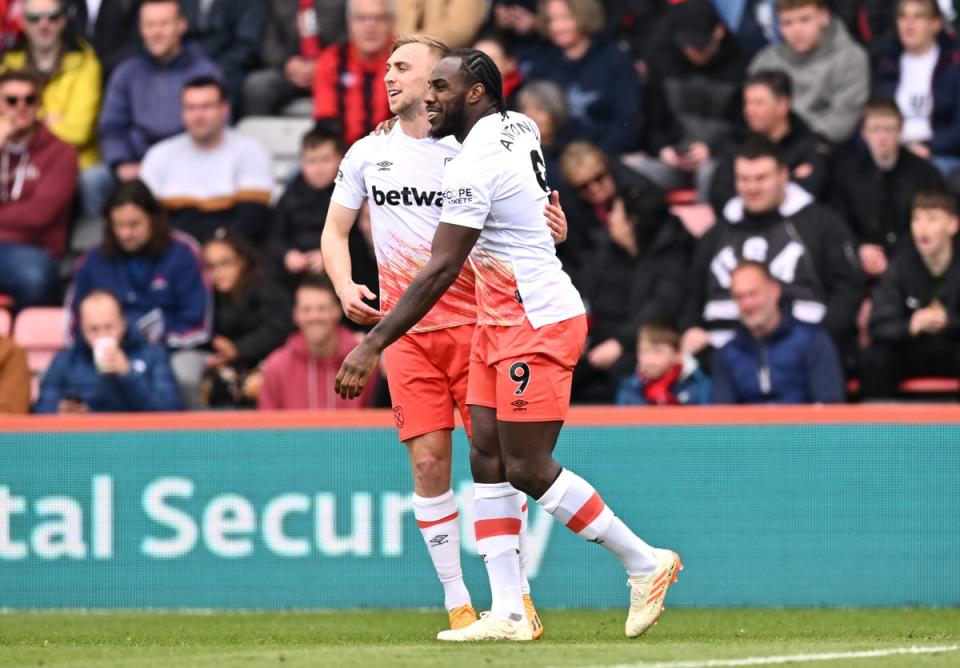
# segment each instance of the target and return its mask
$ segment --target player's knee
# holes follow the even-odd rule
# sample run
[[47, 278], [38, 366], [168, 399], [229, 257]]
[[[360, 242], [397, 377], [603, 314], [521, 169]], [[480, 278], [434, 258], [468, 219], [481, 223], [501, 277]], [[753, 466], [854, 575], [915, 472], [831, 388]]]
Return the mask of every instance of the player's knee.
[[505, 461], [505, 471], [508, 482], [515, 488], [527, 494], [533, 494], [542, 487], [541, 480], [542, 476], [540, 472], [532, 467], [524, 460], [515, 458]]
[[448, 481], [450, 476], [450, 464], [448, 459], [444, 457], [440, 457], [432, 453], [418, 453], [413, 459], [412, 463], [413, 473], [416, 481], [425, 486], [432, 487], [449, 485]]

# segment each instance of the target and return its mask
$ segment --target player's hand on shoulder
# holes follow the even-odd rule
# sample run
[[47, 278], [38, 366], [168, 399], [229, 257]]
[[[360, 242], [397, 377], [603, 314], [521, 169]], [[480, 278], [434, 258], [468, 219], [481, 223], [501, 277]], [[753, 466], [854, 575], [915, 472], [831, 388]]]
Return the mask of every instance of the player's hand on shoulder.
[[391, 132], [394, 126], [398, 121], [400, 117], [394, 116], [378, 124], [369, 135], [374, 136], [386, 134]]
[[365, 302], [364, 299], [373, 300], [377, 297], [365, 286], [350, 282], [343, 287], [338, 294], [344, 313], [351, 321], [361, 325], [370, 325], [379, 322], [382, 318], [382, 313]]
[[555, 245], [559, 245], [567, 239], [568, 229], [567, 221], [563, 210], [560, 204], [558, 191], [553, 190], [544, 211], [549, 228]]

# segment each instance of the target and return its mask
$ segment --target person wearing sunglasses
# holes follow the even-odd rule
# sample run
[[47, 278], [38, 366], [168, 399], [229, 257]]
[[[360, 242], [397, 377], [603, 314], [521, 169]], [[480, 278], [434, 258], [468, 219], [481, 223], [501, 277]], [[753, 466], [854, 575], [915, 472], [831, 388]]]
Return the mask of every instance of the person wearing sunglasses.
[[24, 34], [21, 43], [3, 56], [3, 67], [11, 69], [27, 69], [37, 74], [44, 82], [39, 115], [57, 137], [75, 147], [78, 151], [80, 168], [85, 169], [96, 164], [99, 160], [96, 132], [96, 124], [100, 103], [102, 84], [101, 66], [93, 48], [83, 39], [75, 36], [68, 30], [66, 13], [62, 0], [27, 0], [24, 4]]
[[51, 304], [55, 298], [58, 275], [58, 262], [65, 252], [68, 223], [77, 179], [77, 155], [74, 148], [54, 136], [38, 118], [40, 82], [32, 74], [22, 71], [7, 71], [0, 75], [0, 268], [0, 292], [12, 296], [16, 311], [28, 306]]
[[589, 309], [590, 329], [584, 354], [574, 370], [573, 401], [580, 403], [613, 403], [620, 377], [635, 369], [637, 331], [647, 322], [673, 322], [681, 315], [687, 268], [693, 253], [693, 239], [676, 217], [670, 215], [662, 191], [647, 179], [611, 161], [594, 145], [584, 142], [572, 142], [561, 156], [561, 169], [577, 195], [563, 200], [570, 210], [569, 219], [576, 222], [581, 234], [588, 234], [592, 245], [581, 244], [580, 267], [573, 279]]

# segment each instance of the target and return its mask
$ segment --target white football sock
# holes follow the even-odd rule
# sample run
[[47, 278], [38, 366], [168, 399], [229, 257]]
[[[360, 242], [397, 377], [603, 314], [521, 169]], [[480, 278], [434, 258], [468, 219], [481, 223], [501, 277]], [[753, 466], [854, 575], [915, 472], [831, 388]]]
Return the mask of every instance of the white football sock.
[[515, 615], [525, 618], [522, 598], [519, 559], [519, 537], [522, 520], [516, 492], [507, 482], [495, 484], [474, 484], [474, 523], [478, 551], [486, 564], [492, 595], [491, 616], [498, 618], [509, 618]]
[[522, 594], [529, 595], [531, 590], [527, 575], [528, 543], [528, 503], [526, 494], [517, 490], [517, 499], [520, 505], [521, 515], [521, 531], [519, 537], [519, 559], [521, 583], [521, 590]]
[[455, 498], [452, 489], [437, 497], [429, 498], [414, 495], [413, 499], [414, 513], [417, 524], [425, 542], [436, 572], [444, 588], [445, 608], [450, 610], [470, 603], [470, 595], [464, 584], [460, 558], [460, 544], [459, 515]]
[[544, 509], [569, 529], [588, 540], [600, 544], [616, 556], [631, 576], [649, 574], [656, 569], [658, 562], [654, 549], [638, 537], [621, 521], [614, 514], [591, 485], [571, 471], [565, 469], [538, 502]]

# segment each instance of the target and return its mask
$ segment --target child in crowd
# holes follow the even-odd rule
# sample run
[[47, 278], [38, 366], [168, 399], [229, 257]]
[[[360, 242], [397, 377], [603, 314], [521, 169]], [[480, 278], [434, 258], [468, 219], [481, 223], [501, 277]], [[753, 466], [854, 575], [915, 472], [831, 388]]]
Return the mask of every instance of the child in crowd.
[[[320, 250], [320, 240], [339, 164], [344, 154], [344, 148], [341, 138], [321, 126], [308, 132], [302, 139], [300, 173], [287, 188], [277, 204], [274, 222], [267, 243], [267, 250], [272, 270], [276, 272], [280, 282], [292, 293], [306, 275], [323, 275], [323, 262]], [[355, 228], [350, 237], [350, 251], [356, 280], [366, 285], [377, 285], [376, 262], [359, 229]]]
[[679, 350], [680, 334], [675, 328], [667, 324], [651, 322], [641, 326], [637, 340], [637, 369], [635, 375], [622, 378], [618, 389], [616, 403], [622, 406], [653, 405], [693, 405], [709, 403], [711, 388], [709, 379], [699, 366], [695, 358], [683, 355]]

